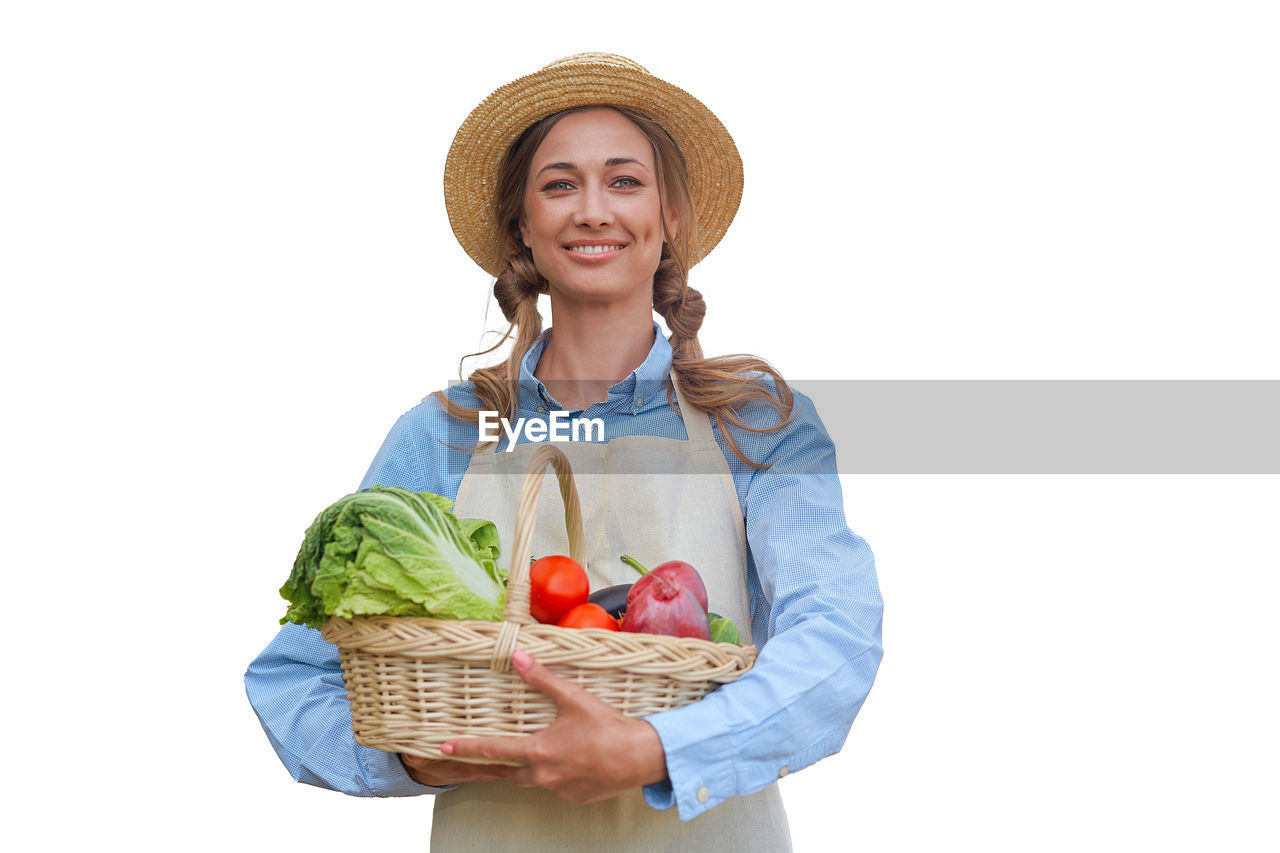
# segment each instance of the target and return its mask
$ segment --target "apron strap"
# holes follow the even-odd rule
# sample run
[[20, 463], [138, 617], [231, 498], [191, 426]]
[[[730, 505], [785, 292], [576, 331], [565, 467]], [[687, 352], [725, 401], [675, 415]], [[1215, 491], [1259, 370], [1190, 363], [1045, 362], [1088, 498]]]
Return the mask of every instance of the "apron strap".
[[716, 444], [712, 431], [708, 415], [688, 402], [683, 393], [675, 371], [672, 371], [669, 376], [673, 386], [690, 441]]

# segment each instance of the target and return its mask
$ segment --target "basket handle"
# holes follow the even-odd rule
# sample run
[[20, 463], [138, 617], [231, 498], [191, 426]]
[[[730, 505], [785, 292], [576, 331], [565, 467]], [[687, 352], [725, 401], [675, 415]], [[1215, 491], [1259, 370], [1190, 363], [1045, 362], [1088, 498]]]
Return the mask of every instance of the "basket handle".
[[542, 482], [547, 466], [551, 465], [556, 474], [564, 507], [565, 528], [568, 535], [570, 557], [581, 564], [585, 553], [585, 541], [580, 503], [569, 460], [560, 449], [548, 442], [538, 447], [532, 455], [522, 487], [518, 503], [503, 625], [494, 647], [490, 663], [491, 669], [498, 672], [508, 672], [520, 626], [535, 624], [530, 609], [530, 562], [533, 536]]

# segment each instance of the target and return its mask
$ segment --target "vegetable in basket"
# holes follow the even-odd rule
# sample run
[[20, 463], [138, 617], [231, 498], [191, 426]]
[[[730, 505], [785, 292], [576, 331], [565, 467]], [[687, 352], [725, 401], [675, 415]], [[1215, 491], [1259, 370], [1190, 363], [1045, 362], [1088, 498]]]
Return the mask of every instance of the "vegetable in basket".
[[577, 562], [569, 557], [561, 555], [551, 555], [535, 561], [530, 567], [529, 575], [530, 595], [530, 612], [534, 619], [543, 624], [555, 624], [568, 612], [579, 605], [587, 603], [589, 592], [589, 579], [583, 567]]
[[[589, 602], [598, 605], [610, 615], [616, 619], [621, 619], [625, 613], [634, 584], [620, 584], [598, 590], [589, 596]], [[647, 574], [648, 570], [636, 560], [628, 555], [622, 555], [621, 560], [634, 568], [643, 576]]]
[[620, 626], [623, 631], [705, 639], [710, 639], [705, 585], [695, 569], [687, 563], [679, 561], [665, 563], [651, 571], [646, 569], [632, 557], [624, 555], [621, 559], [641, 572], [642, 578], [634, 584], [627, 597], [627, 607]]
[[642, 573], [642, 578], [634, 584], [628, 596], [629, 605], [651, 584], [661, 577], [670, 578], [692, 594], [705, 612], [709, 607], [706, 587], [700, 575], [690, 564], [682, 561], [668, 561], [651, 570], [647, 570], [632, 557], [625, 555], [621, 558]]
[[599, 606], [611, 616], [619, 619], [625, 614], [627, 597], [632, 587], [632, 584], [621, 584], [597, 590], [590, 595], [588, 601]]
[[443, 496], [391, 487], [375, 486], [341, 498], [321, 513], [307, 530], [289, 578], [279, 593], [291, 603], [281, 623], [294, 622], [319, 629], [329, 616], [386, 615], [501, 621], [505, 604], [504, 571], [496, 565], [499, 549], [496, 525], [483, 519], [458, 519], [450, 510], [453, 502]]
[[607, 612], [603, 607], [594, 603], [583, 603], [570, 610], [556, 623], [559, 627], [568, 628], [596, 628], [615, 632], [620, 630], [618, 620]]
[[739, 632], [735, 623], [730, 619], [715, 613], [708, 613], [710, 640], [714, 642], [726, 642], [741, 645]]
[[623, 631], [705, 639], [710, 638], [707, 612], [692, 591], [672, 575], [652, 575], [653, 581], [638, 594], [634, 592], [620, 626]]

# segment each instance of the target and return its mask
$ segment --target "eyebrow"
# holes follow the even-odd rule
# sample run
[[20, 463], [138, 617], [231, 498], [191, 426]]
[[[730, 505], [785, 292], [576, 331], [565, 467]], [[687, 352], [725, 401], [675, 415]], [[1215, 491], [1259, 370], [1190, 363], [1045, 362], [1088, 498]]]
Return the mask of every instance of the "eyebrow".
[[[647, 167], [643, 162], [634, 158], [624, 157], [613, 157], [606, 160], [604, 166], [608, 168], [632, 163]], [[559, 169], [575, 171], [578, 169], [577, 165], [571, 162], [565, 161], [552, 163], [542, 167], [537, 174], [541, 173], [548, 170]]]

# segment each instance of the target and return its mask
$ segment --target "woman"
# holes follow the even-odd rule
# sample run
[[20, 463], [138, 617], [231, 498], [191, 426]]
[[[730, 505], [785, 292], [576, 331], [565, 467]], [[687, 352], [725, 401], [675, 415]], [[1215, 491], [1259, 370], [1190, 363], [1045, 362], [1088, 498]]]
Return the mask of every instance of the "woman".
[[[791, 843], [775, 780], [839, 750], [879, 666], [881, 606], [870, 551], [845, 525], [832, 445], [810, 403], [758, 358], [704, 360], [696, 337], [705, 308], [686, 271], [718, 242], [736, 211], [743, 181], [736, 148], [717, 118], [692, 97], [622, 57], [588, 53], [560, 61], [496, 91], [463, 123], [446, 164], [446, 200], [455, 233], [472, 258], [496, 278], [495, 295], [517, 337], [509, 359], [420, 404], [397, 421], [361, 486], [396, 485], [453, 497], [458, 515], [493, 519], [501, 532], [513, 529], [517, 490], [534, 443], [479, 445], [478, 411], [495, 410], [511, 423], [559, 411], [604, 421], [604, 440], [559, 444], [573, 462], [589, 538], [587, 564], [593, 588], [633, 580], [617, 555], [628, 552], [651, 564], [679, 558], [696, 566], [706, 582], [712, 610], [731, 617], [762, 649], [754, 669], [695, 704], [640, 720], [628, 718], [519, 653], [513, 662], [521, 677], [556, 700], [559, 716], [549, 728], [527, 738], [462, 738], [442, 747], [447, 756], [518, 762], [518, 766], [401, 758], [354, 745], [334, 649], [309, 629], [288, 624], [245, 675], [249, 694], [280, 756], [298, 780], [363, 795], [437, 794], [432, 849], [687, 849], [713, 844], [723, 849], [786, 850]], [[554, 502], [542, 501], [533, 553], [568, 552]], [[536, 301], [549, 295], [554, 327], [543, 334]], [[672, 332], [668, 342], [652, 319], [657, 309]]]

